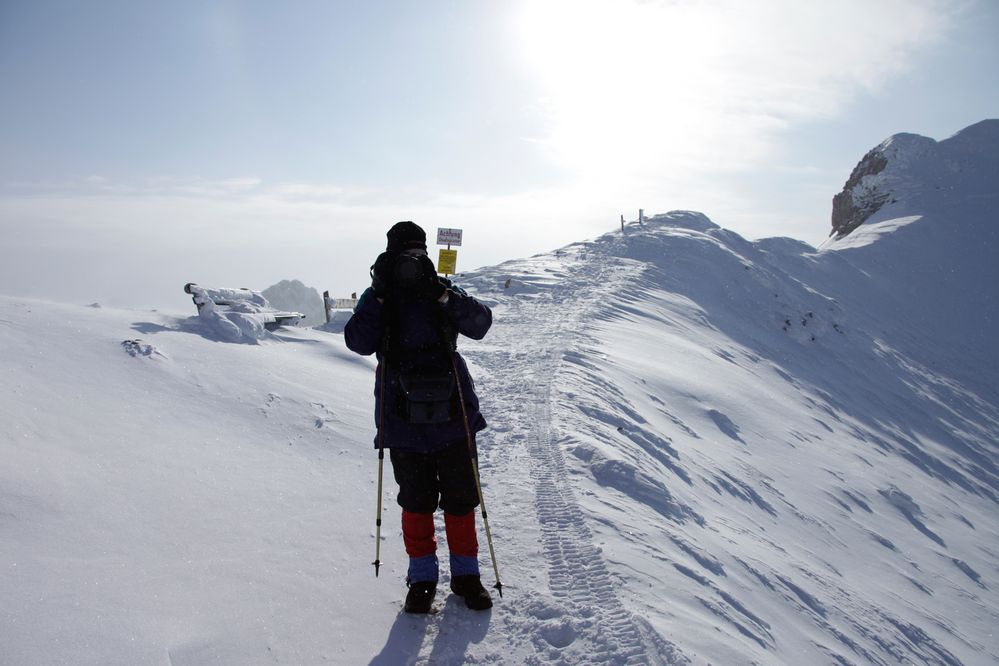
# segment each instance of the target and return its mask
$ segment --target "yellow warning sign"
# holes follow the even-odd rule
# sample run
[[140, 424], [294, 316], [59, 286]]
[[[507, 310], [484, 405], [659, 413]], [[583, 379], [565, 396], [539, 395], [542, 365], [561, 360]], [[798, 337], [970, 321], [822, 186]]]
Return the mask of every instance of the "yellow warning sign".
[[437, 271], [446, 275], [455, 274], [456, 270], [457, 250], [445, 249], [439, 249], [439, 257], [437, 265]]

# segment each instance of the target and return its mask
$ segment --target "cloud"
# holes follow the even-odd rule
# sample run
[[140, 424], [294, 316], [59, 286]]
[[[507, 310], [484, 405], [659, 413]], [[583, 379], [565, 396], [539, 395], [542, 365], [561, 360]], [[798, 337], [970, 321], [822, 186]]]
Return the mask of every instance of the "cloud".
[[82, 177], [58, 181], [8, 181], [0, 184], [0, 195], [27, 196], [78, 196], [91, 197], [107, 195], [152, 196], [185, 196], [209, 198], [221, 198], [246, 195], [263, 186], [262, 179], [255, 177], [242, 177], [218, 179], [210, 179], [197, 177], [157, 176], [131, 180], [116, 180], [100, 175], [90, 175]]
[[915, 53], [937, 40], [964, 5], [930, 0], [846, 0], [835, 3], [811, 3], [794, 0], [747, 2], [740, 0], [641, 2], [622, 0], [557, 0], [524, 4], [519, 24], [522, 59], [544, 92], [541, 105], [548, 117], [549, 133], [543, 139], [551, 157], [584, 180], [634, 188], [636, 182], [669, 180], [687, 172], [746, 171], [774, 158], [780, 133], [796, 123], [837, 117], [862, 93], [876, 93], [911, 66]]

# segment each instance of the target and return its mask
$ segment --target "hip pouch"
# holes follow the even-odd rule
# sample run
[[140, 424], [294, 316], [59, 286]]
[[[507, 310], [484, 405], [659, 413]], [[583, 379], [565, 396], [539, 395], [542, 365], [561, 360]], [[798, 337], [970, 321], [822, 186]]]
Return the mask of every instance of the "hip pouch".
[[457, 416], [457, 407], [455, 396], [455, 378], [451, 372], [430, 374], [416, 373], [404, 373], [399, 376], [402, 398], [400, 408], [401, 414], [406, 421], [415, 424], [428, 424], [448, 422]]

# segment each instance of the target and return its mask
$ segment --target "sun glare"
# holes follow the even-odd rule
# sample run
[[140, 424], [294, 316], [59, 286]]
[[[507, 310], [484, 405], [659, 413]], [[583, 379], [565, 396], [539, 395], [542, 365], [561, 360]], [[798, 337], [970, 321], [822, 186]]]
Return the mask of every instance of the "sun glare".
[[523, 63], [544, 91], [543, 106], [552, 124], [548, 144], [554, 159], [575, 170], [604, 179], [643, 169], [663, 160], [663, 150], [670, 150], [673, 157], [696, 152], [698, 140], [712, 119], [703, 101], [712, 94], [711, 66], [716, 58], [707, 13], [678, 6], [615, 0], [588, 0], [580, 2], [559, 1], [526, 3], [519, 20]]

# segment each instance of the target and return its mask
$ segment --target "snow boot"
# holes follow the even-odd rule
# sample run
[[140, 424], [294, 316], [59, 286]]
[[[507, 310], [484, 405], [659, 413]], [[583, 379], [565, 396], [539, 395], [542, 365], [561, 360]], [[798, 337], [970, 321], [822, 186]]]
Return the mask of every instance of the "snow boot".
[[452, 577], [450, 584], [452, 592], [462, 597], [466, 606], [473, 610], [485, 610], [491, 608], [493, 604], [490, 596], [481, 583], [479, 575], [461, 575]]
[[409, 584], [409, 591], [406, 598], [404, 606], [404, 611], [408, 613], [419, 614], [425, 614], [430, 613], [436, 592], [436, 582], [432, 581], [422, 581]]

